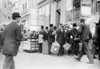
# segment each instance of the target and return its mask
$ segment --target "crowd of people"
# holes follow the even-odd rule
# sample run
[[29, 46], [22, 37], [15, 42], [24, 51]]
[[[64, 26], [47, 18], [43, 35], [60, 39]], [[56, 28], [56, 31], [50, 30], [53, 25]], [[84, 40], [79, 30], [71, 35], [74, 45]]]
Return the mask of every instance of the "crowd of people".
[[[56, 42], [60, 45], [59, 52], [58, 50], [57, 56], [63, 56], [65, 54], [65, 50], [63, 46], [67, 43], [71, 45], [70, 47], [67, 51], [68, 55], [75, 55], [77, 56], [76, 60], [80, 61], [83, 55], [86, 54], [89, 59], [89, 63], [92, 64], [94, 63], [94, 60], [92, 59], [98, 58], [99, 61], [100, 59], [100, 35], [99, 37], [100, 33], [99, 34], [100, 30], [100, 19], [99, 21], [96, 25], [96, 29], [94, 35], [91, 33], [89, 26], [85, 24], [85, 19], [80, 19], [80, 23], [73, 23], [72, 28], [68, 25], [64, 26], [66, 25], [60, 24], [59, 27], [60, 28], [58, 28], [52, 24], [50, 24], [49, 28], [47, 27], [41, 26], [41, 31], [38, 32], [40, 33], [36, 33], [35, 37], [39, 39], [38, 43], [39, 41], [39, 52], [42, 53], [43, 49], [42, 50], [43, 46], [43, 43], [46, 42], [48, 43], [48, 54], [50, 55], [54, 54], [51, 51], [52, 44], [55, 42]], [[16, 12], [12, 14], [12, 19], [11, 23], [6, 26], [5, 25], [4, 31], [2, 28], [0, 31], [0, 53], [2, 50], [2, 54], [6, 55], [5, 56], [4, 64], [3, 69], [15, 69], [14, 61], [13, 57], [17, 55], [18, 51], [18, 49], [22, 40], [27, 40], [30, 36], [35, 36], [32, 34], [28, 36], [24, 35], [22, 35], [20, 24], [19, 26], [21, 16], [20, 15], [20, 14]], [[93, 47], [91, 51], [89, 46]], [[23, 37], [22, 36], [26, 37], [27, 38], [23, 39]], [[36, 35], [40, 34], [39, 35], [39, 36]], [[97, 54], [98, 56], [98, 57], [96, 56]]]
[[[59, 56], [63, 56], [65, 54], [65, 50], [63, 46], [67, 43], [68, 43], [72, 46], [67, 50], [68, 55], [72, 55], [70, 56], [75, 55], [79, 57], [75, 58], [76, 60], [80, 61], [80, 60], [85, 53], [89, 59], [89, 63], [91, 64], [94, 63], [94, 60], [92, 60], [97, 58], [96, 54], [97, 56], [98, 54], [98, 58], [100, 61], [100, 53], [99, 38], [99, 32], [98, 34], [99, 30], [99, 27], [98, 28], [97, 26], [99, 26], [99, 24], [98, 22], [96, 25], [96, 29], [94, 36], [90, 30], [90, 29], [89, 25], [86, 25], [85, 23], [85, 19], [80, 19], [80, 23], [73, 23], [72, 28], [69, 26], [68, 25], [66, 26], [62, 24], [59, 25], [59, 27], [58, 29], [55, 25], [54, 27], [53, 24], [50, 24], [50, 25], [49, 29], [47, 26], [44, 30], [44, 26], [41, 26], [41, 32], [40, 30], [39, 34], [43, 35], [43, 39], [41, 35], [41, 38], [40, 36], [41, 42], [39, 42], [39, 49], [40, 53], [42, 53], [42, 49], [43, 41], [48, 41], [49, 48], [48, 51], [50, 56], [52, 53], [50, 50], [51, 50], [52, 43], [54, 42], [58, 42], [60, 46], [60, 47], [59, 51], [57, 55]], [[92, 47], [91, 49], [89, 48]]]

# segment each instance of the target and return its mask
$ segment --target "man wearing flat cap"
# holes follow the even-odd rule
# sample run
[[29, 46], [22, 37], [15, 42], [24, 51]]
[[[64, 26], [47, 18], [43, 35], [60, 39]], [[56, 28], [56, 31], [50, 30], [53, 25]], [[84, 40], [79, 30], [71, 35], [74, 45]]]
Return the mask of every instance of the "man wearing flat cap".
[[12, 15], [12, 17], [13, 21], [4, 28], [3, 37], [3, 48], [2, 52], [5, 56], [4, 65], [3, 64], [3, 69], [15, 69], [15, 66], [13, 57], [17, 55], [19, 46], [20, 45], [21, 37], [22, 37], [21, 34], [21, 28], [19, 24], [18, 24], [20, 21], [21, 16], [20, 16], [18, 12], [14, 12]]
[[80, 38], [83, 45], [82, 44], [82, 49], [77, 58], [75, 59], [79, 61], [80, 61], [82, 57], [84, 54], [85, 52], [89, 60], [88, 64], [93, 64], [94, 62], [93, 57], [92, 59], [92, 54], [89, 48], [88, 44], [90, 39], [92, 38], [89, 26], [85, 24], [85, 20], [83, 19], [81, 19], [80, 22], [80, 30], [79, 28], [80, 32]]

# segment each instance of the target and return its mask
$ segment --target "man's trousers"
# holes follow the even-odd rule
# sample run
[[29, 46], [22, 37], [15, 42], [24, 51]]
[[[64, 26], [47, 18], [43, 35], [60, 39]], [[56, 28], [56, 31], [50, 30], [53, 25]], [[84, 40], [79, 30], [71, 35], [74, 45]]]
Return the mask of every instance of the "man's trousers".
[[83, 41], [83, 47], [78, 57], [79, 61], [81, 59], [84, 54], [85, 52], [90, 62], [94, 62], [92, 56], [91, 52], [88, 45], [88, 42]]
[[4, 66], [3, 64], [3, 69], [15, 69], [15, 65], [14, 60], [12, 55], [5, 55]]

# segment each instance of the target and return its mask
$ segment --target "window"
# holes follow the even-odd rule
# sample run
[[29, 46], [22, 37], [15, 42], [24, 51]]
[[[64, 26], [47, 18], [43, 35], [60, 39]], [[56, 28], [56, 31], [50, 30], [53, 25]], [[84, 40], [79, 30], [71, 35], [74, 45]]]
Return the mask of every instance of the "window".
[[75, 9], [80, 8], [80, 6], [81, 0], [74, 0], [73, 2], [73, 6]]
[[24, 3], [23, 5], [23, 11], [24, 9]]
[[86, 16], [90, 16], [91, 14], [91, 7], [89, 6], [82, 6], [81, 9], [81, 14]]
[[27, 9], [27, 1], [25, 4], [25, 9]]

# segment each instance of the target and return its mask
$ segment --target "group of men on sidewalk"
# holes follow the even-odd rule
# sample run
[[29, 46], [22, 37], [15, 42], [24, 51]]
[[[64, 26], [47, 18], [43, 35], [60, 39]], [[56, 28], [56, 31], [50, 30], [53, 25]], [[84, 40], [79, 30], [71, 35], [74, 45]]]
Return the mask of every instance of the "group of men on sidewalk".
[[[96, 27], [95, 35], [96, 34], [97, 34], [96, 39], [94, 40], [95, 34], [94, 36], [92, 36], [89, 25], [86, 25], [85, 23], [85, 19], [80, 19], [80, 23], [78, 24], [73, 24], [73, 29], [69, 31], [68, 29], [67, 32], [65, 30], [67, 29], [64, 29], [62, 23], [59, 27], [59, 28], [55, 30], [53, 25], [51, 23], [50, 28], [51, 29], [49, 29], [47, 34], [44, 36], [48, 38], [45, 39], [48, 41], [49, 49], [49, 54], [52, 54], [50, 50], [53, 42], [57, 41], [60, 45], [60, 48], [58, 54], [59, 55], [61, 56], [64, 55], [64, 50], [63, 46], [66, 42], [70, 44], [71, 44], [71, 52], [72, 56], [74, 54], [78, 56], [79, 57], [75, 58], [76, 60], [80, 61], [83, 55], [86, 53], [87, 56], [89, 60], [89, 62], [87, 63], [92, 64], [94, 63], [94, 60], [92, 60], [96, 57], [93, 55], [98, 54], [99, 56], [98, 56], [99, 58], [98, 58], [100, 61], [100, 51], [99, 52], [100, 48], [99, 44], [100, 42], [98, 42], [100, 37], [99, 36], [99, 27], [98, 28]], [[92, 49], [92, 53], [91, 51], [88, 44], [89, 44], [89, 41], [93, 41], [93, 48], [94, 47], [96, 46], [97, 47], [98, 45], [98, 53], [95, 52], [94, 50], [97, 50], [96, 48], [93, 50]], [[78, 47], [79, 43], [82, 43], [82, 48], [80, 52], [79, 50], [79, 45]], [[94, 43], [95, 40], [97, 44], [98, 44], [97, 46], [95, 45], [94, 44]], [[79, 29], [76, 29], [77, 25], [79, 26]], [[44, 28], [43, 27], [42, 31], [45, 32]], [[42, 44], [40, 49], [42, 50]], [[97, 26], [99, 26], [99, 23], [98, 24]], [[53, 32], [56, 31], [56, 33]], [[43, 33], [42, 33], [43, 35], [45, 34]], [[78, 35], [80, 36], [77, 36]], [[78, 38], [80, 39], [77, 39]]]

